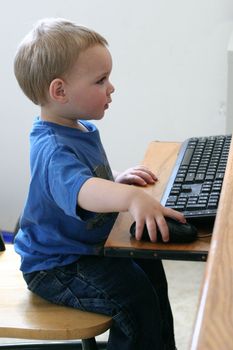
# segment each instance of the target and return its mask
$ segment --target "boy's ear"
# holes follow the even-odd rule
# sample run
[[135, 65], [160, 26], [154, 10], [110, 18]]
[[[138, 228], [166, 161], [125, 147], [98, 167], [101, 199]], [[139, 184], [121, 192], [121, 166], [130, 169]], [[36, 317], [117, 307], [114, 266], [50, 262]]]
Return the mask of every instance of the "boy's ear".
[[50, 83], [49, 92], [50, 98], [55, 101], [62, 103], [66, 103], [67, 101], [67, 97], [65, 91], [65, 83], [62, 79], [58, 78], [56, 78]]

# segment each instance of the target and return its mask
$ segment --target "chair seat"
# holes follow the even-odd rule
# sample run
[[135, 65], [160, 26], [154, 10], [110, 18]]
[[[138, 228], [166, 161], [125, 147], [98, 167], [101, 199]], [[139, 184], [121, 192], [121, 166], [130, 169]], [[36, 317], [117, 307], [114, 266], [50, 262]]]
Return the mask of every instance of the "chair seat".
[[12, 245], [6, 245], [6, 250], [0, 253], [0, 276], [1, 280], [0, 287], [0, 337], [11, 338], [54, 340], [88, 339], [103, 333], [110, 328], [112, 322], [112, 318], [104, 315], [83, 311], [50, 303], [32, 293], [28, 290], [25, 282], [19, 269], [20, 257], [16, 254]]

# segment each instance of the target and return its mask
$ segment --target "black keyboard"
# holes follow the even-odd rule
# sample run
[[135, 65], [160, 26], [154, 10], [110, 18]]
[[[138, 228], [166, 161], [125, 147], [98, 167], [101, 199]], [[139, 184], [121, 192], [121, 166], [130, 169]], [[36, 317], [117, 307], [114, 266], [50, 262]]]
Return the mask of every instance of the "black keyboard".
[[229, 151], [231, 140], [231, 135], [219, 135], [215, 136], [190, 138], [183, 142], [174, 167], [163, 195], [161, 202], [164, 206], [172, 208], [183, 213], [186, 218], [215, 218], [223, 182]]

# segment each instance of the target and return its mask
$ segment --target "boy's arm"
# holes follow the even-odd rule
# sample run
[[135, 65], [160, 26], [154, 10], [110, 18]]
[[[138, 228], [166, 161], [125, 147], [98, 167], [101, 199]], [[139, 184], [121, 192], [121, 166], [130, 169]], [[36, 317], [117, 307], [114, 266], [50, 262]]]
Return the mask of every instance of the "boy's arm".
[[186, 222], [184, 216], [180, 213], [169, 208], [164, 207], [150, 195], [138, 187], [116, 183], [111, 181], [98, 178], [89, 178], [82, 186], [79, 193], [77, 201], [79, 206], [84, 209], [94, 212], [122, 212], [129, 211], [136, 222], [136, 238], [140, 239], [142, 235], [142, 231], [145, 224], [146, 224], [152, 241], [156, 241], [157, 233], [156, 227], [158, 226], [164, 241], [168, 241], [169, 237], [168, 228], [164, 216], [170, 217], [184, 223]]

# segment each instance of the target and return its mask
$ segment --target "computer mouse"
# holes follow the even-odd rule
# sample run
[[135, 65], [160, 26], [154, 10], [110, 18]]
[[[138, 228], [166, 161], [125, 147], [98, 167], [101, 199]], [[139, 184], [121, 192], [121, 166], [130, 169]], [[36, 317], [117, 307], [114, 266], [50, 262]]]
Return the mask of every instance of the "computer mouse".
[[[161, 234], [159, 230], [157, 232], [157, 242], [170, 243], [189, 243], [195, 241], [197, 238], [197, 229], [193, 224], [187, 223], [184, 224], [170, 218], [166, 218], [167, 226], [168, 224], [169, 233], [169, 237], [170, 237], [168, 242], [163, 242]], [[146, 225], [145, 225], [141, 239], [145, 241], [150, 241], [150, 238], [147, 229]], [[135, 236], [136, 223], [135, 222], [131, 225], [130, 229], [130, 233], [132, 237], [136, 237]]]

